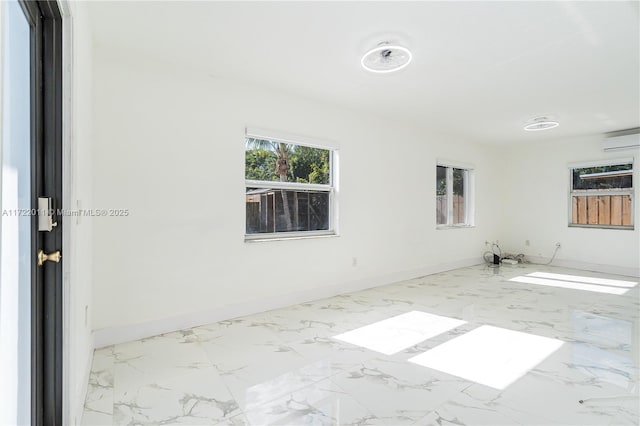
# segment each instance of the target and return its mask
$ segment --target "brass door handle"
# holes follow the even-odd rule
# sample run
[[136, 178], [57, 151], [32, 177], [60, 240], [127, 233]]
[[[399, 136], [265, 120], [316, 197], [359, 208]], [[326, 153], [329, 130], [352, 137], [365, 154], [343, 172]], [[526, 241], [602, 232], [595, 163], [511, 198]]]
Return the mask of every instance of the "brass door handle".
[[43, 265], [45, 261], [51, 261], [56, 263], [60, 263], [59, 262], [61, 258], [61, 254], [59, 250], [49, 254], [44, 254], [43, 250], [39, 250], [37, 260], [38, 266], [42, 266]]

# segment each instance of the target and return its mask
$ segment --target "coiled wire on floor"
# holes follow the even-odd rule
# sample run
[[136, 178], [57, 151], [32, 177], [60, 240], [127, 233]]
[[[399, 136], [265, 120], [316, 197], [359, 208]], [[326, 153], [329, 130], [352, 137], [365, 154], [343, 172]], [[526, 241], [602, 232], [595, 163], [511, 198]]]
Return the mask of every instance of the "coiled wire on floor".
[[[496, 255], [500, 259], [502, 259], [502, 252], [500, 246], [496, 243], [492, 243], [491, 249], [490, 251], [486, 251], [483, 255], [483, 257], [487, 266], [492, 268], [499, 267], [499, 262], [498, 264], [494, 264], [494, 258]], [[497, 252], [496, 254], [496, 250], [497, 248]]]

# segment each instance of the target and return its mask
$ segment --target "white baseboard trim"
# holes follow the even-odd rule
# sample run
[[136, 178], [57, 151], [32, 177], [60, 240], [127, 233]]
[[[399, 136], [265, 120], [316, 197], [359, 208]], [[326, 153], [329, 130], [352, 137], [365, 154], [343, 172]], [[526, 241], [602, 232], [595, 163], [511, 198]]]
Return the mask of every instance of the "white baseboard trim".
[[211, 310], [135, 324], [102, 328], [94, 331], [94, 349], [131, 341], [229, 319], [271, 310], [346, 293], [377, 287], [396, 282], [465, 267], [478, 265], [484, 262], [481, 257], [477, 257], [404, 271], [338, 284], [280, 295], [217, 308]]
[[[640, 268], [616, 266], [614, 265], [606, 265], [572, 260], [556, 259], [548, 266], [556, 266], [570, 268], [580, 270], [596, 272], [632, 277], [640, 277]], [[528, 256], [527, 254], [526, 259], [532, 263], [545, 264], [550, 260], [547, 258], [536, 256]]]

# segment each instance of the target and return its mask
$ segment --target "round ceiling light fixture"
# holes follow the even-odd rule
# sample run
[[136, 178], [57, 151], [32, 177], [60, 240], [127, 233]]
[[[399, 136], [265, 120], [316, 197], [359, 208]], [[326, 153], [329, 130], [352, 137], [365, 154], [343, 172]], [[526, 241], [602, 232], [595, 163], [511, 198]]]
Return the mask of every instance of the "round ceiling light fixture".
[[526, 131], [539, 131], [551, 129], [559, 126], [559, 122], [552, 120], [547, 117], [539, 117], [532, 120], [529, 124], [525, 125], [523, 129]]
[[405, 47], [397, 45], [393, 45], [385, 42], [380, 44], [376, 47], [366, 52], [361, 59], [361, 65], [366, 70], [375, 73], [388, 73], [397, 71], [406, 67], [412, 61], [412, 53]]

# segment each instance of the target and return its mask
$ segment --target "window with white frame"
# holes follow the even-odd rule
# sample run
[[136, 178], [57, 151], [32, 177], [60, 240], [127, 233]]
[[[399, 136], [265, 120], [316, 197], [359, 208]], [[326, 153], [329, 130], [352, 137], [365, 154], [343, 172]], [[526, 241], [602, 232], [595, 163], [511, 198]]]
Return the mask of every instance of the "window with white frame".
[[633, 185], [633, 159], [619, 159], [570, 165], [570, 209], [569, 226], [623, 229], [633, 229], [634, 190]]
[[473, 226], [474, 222], [473, 211], [474, 211], [473, 188], [473, 180], [474, 174], [473, 167], [465, 165], [447, 163], [439, 161], [436, 167], [436, 224], [440, 227], [467, 226]]
[[295, 141], [289, 137], [265, 136], [262, 132], [253, 134], [247, 131], [245, 142], [245, 158], [246, 240], [271, 238], [296, 237], [334, 234], [334, 204], [335, 189], [333, 168], [335, 151], [318, 145]]

